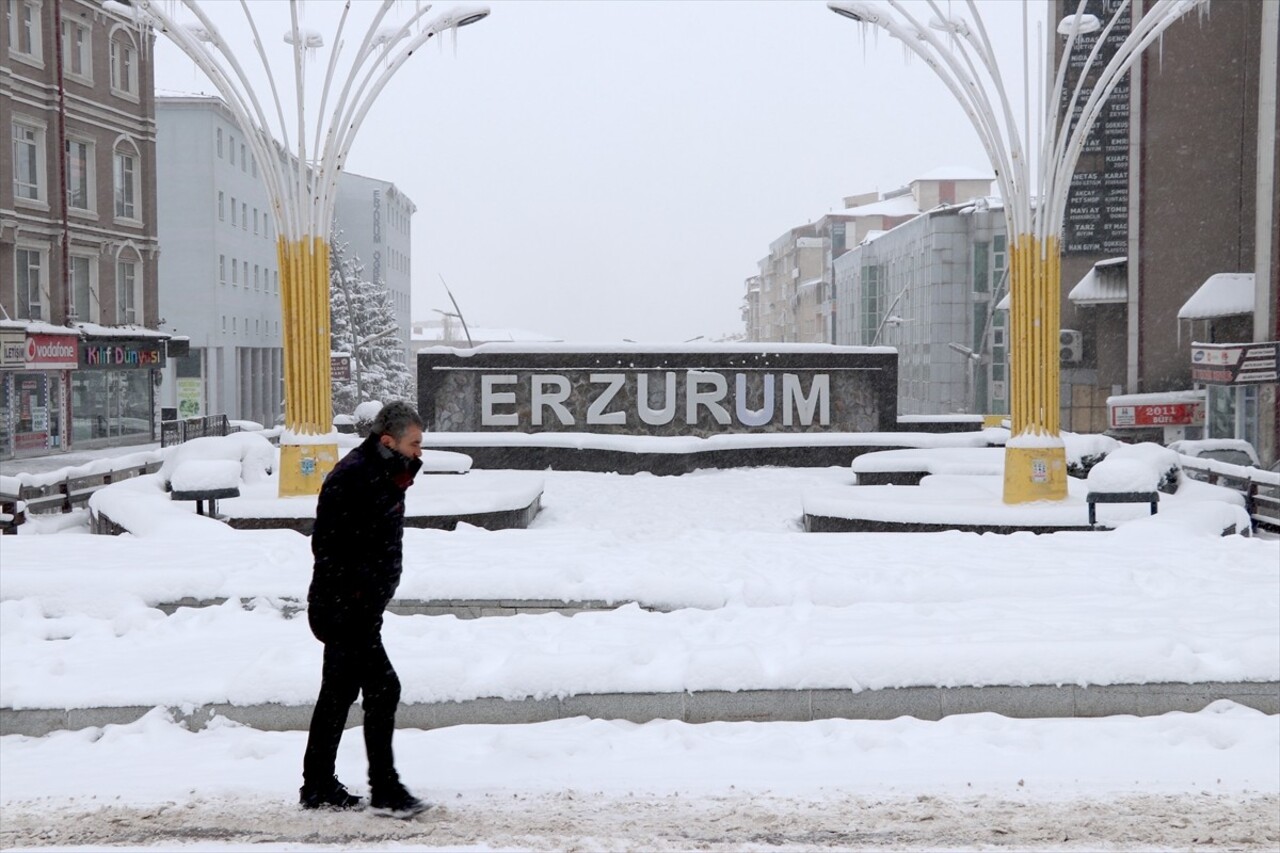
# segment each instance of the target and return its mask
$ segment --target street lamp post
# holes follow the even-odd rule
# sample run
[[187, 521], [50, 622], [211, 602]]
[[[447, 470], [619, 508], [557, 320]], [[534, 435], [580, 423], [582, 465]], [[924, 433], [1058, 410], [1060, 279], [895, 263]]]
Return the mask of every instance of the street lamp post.
[[[1174, 22], [1192, 10], [1208, 6], [1208, 0], [1154, 0], [1099, 73], [1087, 97], [1082, 96], [1086, 78], [1097, 69], [1100, 50], [1129, 0], [1124, 0], [1105, 28], [1094, 16], [1084, 14], [1086, 0], [1056, 28], [1067, 41], [1040, 118], [1038, 163], [1033, 171], [1031, 156], [1031, 82], [1024, 51], [1023, 125], [1019, 128], [986, 28], [973, 0], [965, 0], [971, 20], [952, 15], [935, 0], [909, 6], [901, 0], [829, 0], [828, 7], [838, 15], [883, 30], [925, 61], [955, 96], [978, 135], [998, 180], [1010, 239], [1011, 295], [1011, 437], [1006, 447], [1003, 495], [1006, 503], [1064, 499], [1067, 495], [1065, 448], [1059, 432], [1060, 237], [1068, 190], [1083, 146], [1109, 94], [1145, 50]], [[1101, 29], [1082, 68], [1065, 110], [1059, 113], [1072, 46], [1079, 35]], [[931, 17], [924, 22], [910, 10], [927, 9]], [[1079, 105], [1081, 117], [1072, 124], [1070, 118]]]
[[[332, 427], [329, 296], [329, 239], [338, 181], [357, 133], [376, 98], [413, 53], [433, 36], [479, 21], [490, 13], [487, 7], [458, 8], [427, 20], [428, 5], [419, 6], [402, 25], [389, 24], [387, 17], [396, 0], [365, 4], [344, 3], [324, 73], [314, 134], [309, 138], [306, 106], [308, 54], [325, 46], [322, 34], [300, 26], [300, 0], [289, 0], [290, 26], [283, 39], [292, 47], [293, 75], [292, 83], [295, 109], [292, 132], [273, 71], [249, 3], [224, 4], [241, 10], [253, 35], [252, 46], [268, 82], [270, 100], [265, 105], [251, 84], [241, 61], [199, 0], [106, 0], [141, 26], [149, 26], [169, 39], [206, 74], [230, 109], [255, 157], [277, 221], [284, 359], [285, 429], [281, 439], [280, 496], [317, 494], [326, 472], [337, 462], [337, 442], [328, 440]], [[349, 63], [340, 63], [344, 30], [353, 5], [376, 10]], [[187, 11], [195, 21], [180, 24], [174, 16], [178, 7]]]

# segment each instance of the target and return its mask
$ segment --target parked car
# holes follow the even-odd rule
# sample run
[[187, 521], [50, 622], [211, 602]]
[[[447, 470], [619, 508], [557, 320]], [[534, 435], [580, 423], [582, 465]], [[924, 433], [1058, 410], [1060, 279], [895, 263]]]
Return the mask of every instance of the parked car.
[[1261, 467], [1258, 455], [1252, 445], [1247, 441], [1236, 439], [1205, 439], [1201, 440], [1181, 440], [1170, 443], [1167, 447], [1184, 456], [1212, 460], [1249, 467]]

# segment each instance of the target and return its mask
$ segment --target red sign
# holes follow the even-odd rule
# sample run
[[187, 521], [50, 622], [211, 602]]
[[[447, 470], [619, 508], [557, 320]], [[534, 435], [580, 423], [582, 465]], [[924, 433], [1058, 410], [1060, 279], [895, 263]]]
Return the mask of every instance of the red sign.
[[1123, 405], [1113, 406], [1110, 410], [1110, 425], [1114, 428], [1157, 426], [1179, 426], [1200, 424], [1204, 422], [1205, 414], [1204, 404], [1200, 402], [1185, 403]]
[[78, 337], [70, 335], [31, 334], [26, 338], [26, 368], [73, 370], [78, 368]]

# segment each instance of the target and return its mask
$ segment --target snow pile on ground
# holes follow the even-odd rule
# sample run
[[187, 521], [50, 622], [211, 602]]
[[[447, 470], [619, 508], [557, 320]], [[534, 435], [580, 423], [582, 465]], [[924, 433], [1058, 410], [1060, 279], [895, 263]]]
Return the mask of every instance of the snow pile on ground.
[[171, 482], [177, 468], [190, 461], [227, 460], [240, 464], [240, 480], [246, 483], [263, 482], [276, 468], [278, 451], [269, 440], [255, 432], [240, 432], [224, 436], [212, 436], [193, 439], [177, 446], [167, 455], [159, 473], [165, 482]]

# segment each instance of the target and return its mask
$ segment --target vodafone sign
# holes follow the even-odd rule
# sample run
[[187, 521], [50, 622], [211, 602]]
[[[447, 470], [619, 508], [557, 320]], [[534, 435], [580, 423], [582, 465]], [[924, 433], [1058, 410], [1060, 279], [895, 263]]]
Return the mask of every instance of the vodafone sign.
[[78, 337], [71, 335], [48, 335], [36, 334], [27, 336], [25, 361], [27, 369], [49, 369], [72, 370], [78, 368]]

